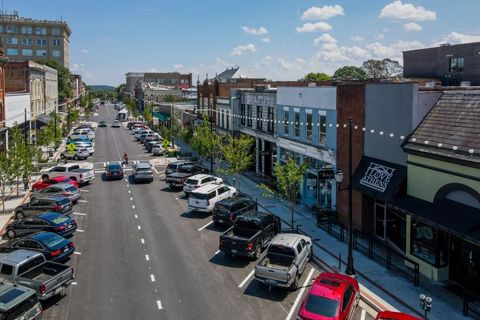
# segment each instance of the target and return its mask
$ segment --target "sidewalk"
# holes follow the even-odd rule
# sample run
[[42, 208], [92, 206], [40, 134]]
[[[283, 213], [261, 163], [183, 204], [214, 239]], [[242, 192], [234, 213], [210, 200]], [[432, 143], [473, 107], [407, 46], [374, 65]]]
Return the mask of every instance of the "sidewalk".
[[[433, 299], [433, 306], [428, 319], [475, 319], [471, 317], [464, 317], [462, 312], [463, 304], [463, 299], [447, 290], [444, 283], [432, 281], [421, 277], [419, 286], [415, 287], [411, 281], [370, 259], [365, 255], [354, 250], [353, 257], [357, 278], [363, 287], [368, 289], [363, 291], [363, 295], [373, 296], [374, 300], [380, 300], [379, 304], [390, 309], [390, 305], [397, 310], [423, 318], [423, 310], [421, 310], [419, 296], [422, 292]], [[312, 215], [312, 210], [302, 205], [297, 205], [295, 212], [295, 224], [299, 225], [300, 230], [311, 237], [315, 243], [314, 252], [315, 256], [331, 270], [344, 273], [348, 252], [348, 243], [340, 241], [317, 226], [316, 216]], [[284, 228], [291, 228], [290, 223], [291, 219], [289, 205], [283, 200], [264, 197], [264, 190], [255, 182], [243, 174], [236, 185], [243, 192], [248, 194], [257, 201], [261, 209], [273, 213], [281, 218]], [[226, 183], [233, 185], [233, 177], [221, 173], [217, 175], [222, 177]], [[338, 271], [338, 257], [340, 253], [342, 258], [342, 265]], [[209, 162], [204, 160], [203, 164], [209, 167]], [[374, 293], [372, 295], [368, 291]]]

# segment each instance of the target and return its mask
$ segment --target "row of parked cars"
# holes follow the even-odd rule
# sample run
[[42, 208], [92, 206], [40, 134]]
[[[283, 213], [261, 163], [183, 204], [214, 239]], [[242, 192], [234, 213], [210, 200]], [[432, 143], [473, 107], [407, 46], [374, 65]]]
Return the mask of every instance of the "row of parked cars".
[[82, 160], [86, 159], [94, 153], [94, 141], [95, 137], [94, 128], [89, 124], [85, 123], [73, 129], [71, 133], [67, 138], [67, 144], [73, 144], [76, 148], [67, 148], [60, 156], [65, 159], [78, 160]]
[[132, 121], [127, 123], [127, 129], [132, 130], [132, 134], [134, 137], [135, 141], [143, 144], [147, 152], [151, 153], [156, 156], [165, 155], [165, 150], [162, 144], [163, 139], [161, 135], [152, 130], [144, 123], [140, 121]]
[[14, 220], [6, 226], [5, 234], [9, 240], [0, 245], [0, 319], [42, 319], [42, 307], [39, 301], [44, 301], [64, 292], [74, 279], [74, 268], [64, 264], [75, 251], [75, 244], [69, 239], [77, 229], [77, 221], [71, 217], [74, 205], [80, 198], [79, 185], [88, 183], [93, 180], [93, 170], [83, 169], [76, 164], [63, 164], [43, 171], [41, 180], [34, 183], [31, 191], [30, 200], [14, 209]]

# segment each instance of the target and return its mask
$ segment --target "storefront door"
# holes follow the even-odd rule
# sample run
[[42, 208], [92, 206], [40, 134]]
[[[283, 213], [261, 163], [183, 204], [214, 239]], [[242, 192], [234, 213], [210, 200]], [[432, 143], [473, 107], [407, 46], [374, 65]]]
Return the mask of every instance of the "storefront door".
[[375, 201], [374, 207], [375, 227], [374, 225], [375, 231], [375, 235], [379, 238], [385, 241], [386, 233], [385, 223], [386, 219], [386, 212], [384, 203], [377, 201]]
[[452, 236], [450, 250], [451, 248], [450, 261], [450, 280], [456, 281], [472, 290], [475, 290], [477, 293], [480, 292], [480, 246], [474, 244]]

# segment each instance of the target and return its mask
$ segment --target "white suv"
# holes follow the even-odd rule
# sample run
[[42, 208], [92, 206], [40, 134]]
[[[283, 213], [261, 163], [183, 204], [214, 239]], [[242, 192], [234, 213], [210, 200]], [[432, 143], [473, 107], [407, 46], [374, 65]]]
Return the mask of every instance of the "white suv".
[[197, 189], [208, 184], [214, 183], [218, 184], [223, 183], [222, 179], [211, 175], [203, 174], [199, 174], [192, 176], [185, 181], [184, 185], [183, 190], [185, 194], [188, 194], [196, 189]]
[[188, 200], [188, 209], [195, 211], [204, 212], [208, 213], [212, 212], [214, 207], [215, 203], [222, 200], [236, 195], [237, 191], [234, 187], [228, 186], [224, 184], [206, 184], [205, 186], [201, 187], [190, 193]]

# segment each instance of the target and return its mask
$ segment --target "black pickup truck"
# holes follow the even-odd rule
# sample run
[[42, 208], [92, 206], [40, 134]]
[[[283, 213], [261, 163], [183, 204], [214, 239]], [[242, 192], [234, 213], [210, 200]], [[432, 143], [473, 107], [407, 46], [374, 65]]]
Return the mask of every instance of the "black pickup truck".
[[233, 226], [220, 235], [220, 242], [219, 249], [223, 252], [233, 257], [238, 256], [248, 257], [256, 260], [259, 258], [262, 252], [276, 235], [281, 232], [281, 223], [280, 218], [270, 213], [252, 211], [240, 215], [236, 218]]
[[168, 185], [172, 188], [176, 187], [179, 188], [183, 187], [184, 184], [187, 179], [192, 176], [198, 174], [203, 173], [206, 171], [202, 166], [194, 164], [187, 164], [189, 165], [184, 165], [178, 168], [178, 171], [166, 175], [166, 179], [165, 180]]

